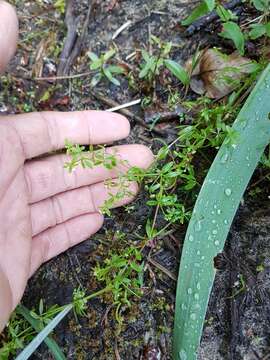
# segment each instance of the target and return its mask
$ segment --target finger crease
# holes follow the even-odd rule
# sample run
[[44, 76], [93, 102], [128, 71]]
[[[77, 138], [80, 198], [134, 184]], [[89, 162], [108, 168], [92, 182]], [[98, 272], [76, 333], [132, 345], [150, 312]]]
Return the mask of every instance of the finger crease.
[[20, 144], [23, 157], [23, 161], [27, 159], [28, 157], [23, 140], [17, 128], [16, 127], [15, 122], [11, 121], [8, 124], [15, 132], [19, 140], [19, 142]]
[[27, 169], [28, 165], [25, 165], [23, 169], [23, 172], [26, 185], [27, 194], [28, 202], [30, 202], [31, 196], [32, 193], [33, 195], [33, 187], [31, 177], [29, 174]]
[[89, 195], [90, 197], [90, 201], [92, 205], [94, 212], [99, 212], [99, 208], [98, 210], [97, 208], [94, 196], [92, 189], [92, 187], [90, 186], [88, 186]]
[[48, 262], [50, 250], [53, 244], [53, 240], [51, 235], [51, 231], [50, 230], [46, 231], [46, 232], [43, 244], [42, 259], [41, 259], [44, 264], [47, 260]]
[[68, 247], [67, 245], [67, 249], [73, 246], [70, 233], [66, 222], [63, 223], [63, 224], [65, 232], [66, 232]]
[[44, 123], [48, 138], [51, 149], [54, 150], [58, 149], [58, 143], [54, 140], [59, 138], [59, 130], [57, 124], [57, 123], [54, 118], [46, 118], [45, 113], [39, 112], [41, 113], [38, 113]]
[[62, 213], [59, 202], [56, 197], [51, 197], [53, 198], [50, 198], [53, 216], [52, 226], [54, 226], [58, 224], [63, 221], [62, 218]]
[[[65, 169], [64, 164], [65, 164], [63, 161], [64, 157], [60, 156], [58, 158], [60, 165], [61, 170], [62, 172], [62, 176], [65, 186], [65, 190], [69, 190], [77, 187], [77, 176], [76, 171], [74, 171], [71, 173], [70, 173]], [[73, 181], [70, 181], [71, 180]]]
[[86, 125], [88, 133], [88, 143], [91, 144], [92, 144], [93, 134], [92, 122], [91, 121], [87, 121], [87, 117], [85, 116], [84, 118], [86, 122]]

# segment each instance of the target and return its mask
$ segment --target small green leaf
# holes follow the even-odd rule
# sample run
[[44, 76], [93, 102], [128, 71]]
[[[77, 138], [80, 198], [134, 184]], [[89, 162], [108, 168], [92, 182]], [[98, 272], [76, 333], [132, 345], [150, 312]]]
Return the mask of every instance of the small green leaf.
[[192, 13], [184, 20], [180, 23], [184, 26], [187, 26], [191, 24], [197, 19], [202, 16], [208, 13], [209, 11], [209, 9], [205, 2], [202, 3], [192, 11]]
[[102, 63], [102, 60], [93, 52], [89, 51], [87, 54], [91, 61], [92, 61], [90, 65], [90, 69], [93, 70], [95, 70], [101, 67]]
[[142, 271], [142, 266], [137, 264], [136, 262], [131, 262], [130, 265], [132, 269], [139, 273]]
[[170, 52], [172, 47], [172, 43], [171, 42], [167, 42], [164, 47], [164, 56], [168, 55]]
[[270, 36], [270, 22], [266, 23], [268, 24], [265, 24], [266, 33], [269, 38]]
[[90, 58], [92, 62], [95, 62], [100, 59], [98, 57], [94, 52], [89, 51], [87, 54], [89, 58]]
[[120, 86], [120, 82], [114, 77], [113, 76], [108, 67], [105, 67], [104, 66], [103, 71], [105, 75], [111, 83], [112, 82], [114, 85], [119, 86]]
[[143, 49], [142, 49], [141, 53], [142, 57], [146, 63], [150, 60], [150, 57], [148, 53]]
[[146, 228], [145, 227], [146, 233], [148, 238], [151, 239], [152, 237], [152, 224], [150, 219], [147, 219]]
[[109, 60], [110, 58], [114, 56], [116, 52], [115, 49], [111, 49], [105, 53], [103, 57], [104, 61], [105, 62]]
[[91, 63], [90, 65], [90, 69], [92, 70], [96, 70], [100, 68], [102, 64], [101, 60], [99, 59], [96, 61]]
[[249, 37], [254, 40], [255, 39], [256, 39], [262, 36], [266, 33], [266, 29], [264, 24], [252, 24], [251, 26], [252, 30], [249, 33]]
[[270, 3], [269, 0], [253, 0], [251, 1], [253, 5], [254, 5], [257, 10], [264, 12], [268, 10], [269, 8]]
[[122, 67], [115, 65], [110, 65], [106, 68], [113, 74], [121, 74], [125, 73], [125, 71]]
[[215, 6], [215, 0], [204, 0], [205, 3], [208, 9], [208, 11], [210, 11], [214, 10]]
[[187, 72], [181, 65], [176, 62], [172, 60], [166, 60], [165, 59], [164, 64], [173, 74], [175, 76], [185, 85], [188, 85], [190, 81], [190, 78]]
[[102, 78], [102, 74], [100, 73], [96, 74], [92, 79], [90, 85], [91, 87], [95, 87], [101, 80]]
[[244, 47], [245, 41], [244, 36], [240, 28], [236, 23], [232, 22], [227, 22], [223, 24], [223, 29], [224, 31], [220, 33], [220, 36], [224, 38], [229, 39], [233, 41], [237, 49], [241, 55], [244, 55]]
[[155, 59], [154, 57], [150, 57], [149, 59], [143, 67], [139, 74], [139, 78], [141, 78], [141, 79], [147, 76], [148, 72], [149, 73], [153, 67], [155, 63]]
[[236, 20], [237, 18], [237, 16], [236, 15], [232, 13], [232, 11], [227, 9], [221, 5], [217, 5], [216, 11], [222, 22], [226, 22], [232, 20]]

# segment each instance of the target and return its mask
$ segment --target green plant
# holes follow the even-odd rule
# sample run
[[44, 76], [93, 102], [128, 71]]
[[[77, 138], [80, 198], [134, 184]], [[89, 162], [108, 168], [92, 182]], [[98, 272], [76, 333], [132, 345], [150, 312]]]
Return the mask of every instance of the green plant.
[[66, 1], [64, 0], [55, 0], [54, 3], [54, 7], [62, 14], [66, 13], [65, 12]]
[[168, 59], [164, 61], [164, 65], [172, 72], [172, 74], [186, 86], [189, 85], [190, 79], [188, 72], [179, 64], [177, 62]]
[[241, 29], [237, 23], [230, 21], [228, 21], [223, 24], [223, 30], [220, 34], [221, 37], [232, 40], [235, 45], [236, 48], [242, 56], [244, 53], [245, 39]]
[[[95, 148], [94, 146], [90, 145], [87, 151], [85, 146], [75, 145], [66, 140], [66, 153], [70, 156], [70, 160], [63, 165], [69, 172], [73, 171], [76, 167], [80, 166], [83, 168], [93, 168], [96, 166], [102, 166], [109, 170], [122, 168], [127, 170], [129, 167], [128, 163], [118, 157], [116, 152], [108, 152], [104, 146], [99, 146]], [[124, 170], [119, 171], [117, 181], [113, 179], [108, 179], [105, 183], [108, 190], [108, 198], [100, 208], [101, 212], [110, 216], [111, 212], [110, 210], [117, 201], [122, 199], [125, 197], [133, 195], [129, 188], [130, 183], [128, 179], [124, 174]]]
[[171, 42], [163, 42], [158, 38], [156, 36], [152, 35], [150, 40], [152, 44], [156, 45], [158, 49], [157, 50], [157, 55], [150, 54], [146, 50], [142, 49], [141, 54], [144, 62], [140, 66], [139, 78], [148, 81], [151, 85], [160, 72], [161, 67], [163, 67], [165, 59], [167, 58], [171, 50], [172, 46]]
[[122, 166], [128, 165], [122, 160], [118, 160], [116, 153], [112, 153], [106, 152], [106, 148], [103, 146], [99, 146], [95, 148], [92, 144], [89, 147], [87, 151], [85, 146], [81, 146], [77, 144], [73, 144], [66, 139], [65, 145], [66, 149], [66, 153], [70, 156], [70, 160], [65, 163], [64, 167], [71, 173], [77, 166], [81, 166], [83, 168], [91, 168], [102, 165], [105, 169], [111, 170], [117, 166], [121, 162]]
[[270, 1], [268, 0], [250, 0], [251, 4], [258, 10], [264, 13], [264, 16], [267, 16], [269, 14], [270, 8], [269, 10]]
[[238, 18], [231, 10], [227, 9], [223, 6], [221, 4], [217, 4], [216, 9], [216, 11], [218, 15], [222, 22], [226, 22], [231, 21], [239, 19]]
[[270, 24], [269, 20], [270, 8], [270, 4], [269, 0], [252, 0], [251, 2], [258, 11], [262, 12], [262, 15], [259, 17], [258, 22], [250, 25], [251, 30], [249, 32], [249, 37], [252, 39], [256, 39], [262, 36], [265, 36], [270, 37]]
[[6, 333], [3, 338], [2, 345], [0, 349], [0, 356], [1, 360], [7, 360], [14, 356], [18, 350], [23, 349], [26, 343], [27, 343], [31, 340], [35, 333], [32, 327], [21, 317], [14, 311], [9, 321], [6, 328]]
[[[85, 291], [80, 288], [78, 289], [74, 289], [72, 303], [62, 306], [54, 305], [44, 312], [43, 300], [40, 300], [38, 312], [30, 311], [22, 305], [18, 305], [16, 312], [14, 312], [11, 319], [14, 317], [16, 333], [13, 332], [14, 328], [10, 326], [10, 322], [8, 325], [9, 331], [11, 331], [12, 338], [10, 342], [0, 350], [4, 357], [7, 354], [13, 353], [20, 348], [24, 348], [22, 352], [16, 357], [16, 360], [27, 360], [34, 352], [40, 344], [44, 341], [50, 349], [53, 355], [56, 360], [65, 360], [65, 357], [61, 350], [55, 341], [47, 336], [54, 330], [54, 329], [73, 308], [75, 316], [85, 315], [86, 305], [89, 300], [111, 290], [111, 287], [106, 287], [89, 295], [86, 295]], [[18, 314], [25, 318], [23, 325], [25, 326], [25, 320], [30, 323], [32, 327], [28, 327], [18, 336], [18, 332], [19, 326], [22, 320], [17, 319]], [[32, 341], [25, 347], [21, 340], [25, 338]], [[35, 333], [32, 332], [34, 328]]]
[[140, 297], [142, 293], [141, 289], [143, 284], [143, 270], [144, 264], [142, 260], [142, 256], [139, 248], [134, 247], [134, 246], [130, 244], [120, 253], [110, 252], [108, 257], [105, 259], [103, 267], [98, 263], [94, 269], [94, 274], [98, 281], [104, 282], [106, 287], [110, 288], [112, 295], [115, 308], [115, 317], [119, 324], [121, 325], [123, 321], [121, 314], [121, 309], [125, 306], [131, 307], [130, 296]]
[[168, 57], [171, 51], [172, 43], [168, 42], [163, 42], [158, 38], [152, 35], [150, 41], [158, 47], [157, 55], [153, 55], [144, 50], [141, 51], [142, 57], [144, 61], [140, 68], [139, 78], [146, 80], [151, 84], [152, 84], [154, 80], [160, 73], [161, 68], [165, 67], [179, 80], [186, 86], [189, 84], [189, 75], [185, 69], [179, 64], [173, 60], [169, 59]]
[[109, 64], [107, 63], [113, 58], [116, 53], [115, 49], [110, 49], [99, 57], [93, 52], [88, 52], [88, 55], [91, 61], [90, 65], [90, 69], [96, 72], [94, 76], [91, 81], [91, 86], [94, 87], [104, 78], [106, 78], [116, 86], [120, 86], [120, 82], [119, 81], [115, 76], [116, 75], [122, 74], [125, 72], [123, 68], [117, 65]]
[[[26, 344], [28, 343], [52, 320], [53, 316], [62, 310], [62, 308], [56, 305], [51, 307], [45, 311], [42, 298], [39, 303], [38, 311], [31, 310], [31, 311], [22, 305], [18, 305], [16, 309], [13, 313], [9, 322], [6, 328], [6, 336], [2, 347], [0, 350], [0, 359], [9, 359], [11, 355], [15, 355], [18, 350], [24, 349]], [[58, 360], [63, 360], [65, 358], [61, 350], [54, 340], [48, 337], [45, 341], [55, 359]]]
[[[37, 348], [47, 337], [59, 323], [69, 312], [72, 308], [72, 304], [68, 304], [70, 305], [65, 306], [63, 310], [57, 314], [55, 318], [48, 323], [47, 326], [42, 329], [36, 336], [24, 349], [17, 357], [16, 360], [27, 360], [33, 353]], [[66, 358], [60, 357], [57, 359], [64, 359]]]
[[[241, 28], [236, 22], [238, 18], [231, 10], [227, 9], [215, 0], [203, 0], [199, 6], [195, 8], [189, 17], [183, 21], [182, 20], [182, 25], [186, 26], [191, 24], [198, 18], [202, 16], [215, 9], [219, 17], [223, 24], [223, 30], [220, 34], [221, 37], [231, 40], [241, 55], [245, 54], [244, 53], [245, 41], [245, 37], [246, 37]], [[270, 22], [268, 21], [270, 10], [269, 4], [270, 6], [269, 0], [249, 0], [250, 4], [258, 11], [263, 13], [257, 20], [258, 22], [253, 23], [250, 25], [250, 29], [246, 36], [253, 40], [258, 38], [264, 36], [270, 37]]]
[[[41, 299], [40, 298], [39, 309], [39, 314], [37, 314], [33, 311], [29, 311], [27, 308], [22, 305], [18, 305], [16, 309], [16, 313], [19, 314], [25, 318], [36, 332], [39, 333], [44, 328], [45, 324], [48, 324], [52, 319], [51, 320], [52, 315], [50, 313], [50, 317], [45, 313], [44, 315], [44, 311], [43, 300]], [[65, 360], [65, 357], [62, 351], [55, 341], [51, 338], [49, 337], [45, 337], [44, 341], [50, 350], [55, 360]], [[56, 309], [58, 308], [56, 305], [52, 308]], [[52, 310], [51, 308], [50, 311]]]
[[190, 15], [186, 19], [182, 21], [182, 25], [186, 26], [189, 25], [195, 21], [195, 20], [213, 10], [214, 10], [216, 3], [215, 5], [215, 0], [203, 0], [199, 6], [194, 9]]
[[268, 66], [261, 77], [239, 114], [233, 126], [233, 130], [238, 133], [237, 143], [224, 142], [217, 155], [208, 173], [196, 202], [186, 235], [181, 259], [175, 311], [174, 346], [174, 359], [191, 360], [196, 358], [196, 353], [202, 330], [209, 297], [215, 274], [213, 259], [222, 249], [235, 213], [252, 174], [263, 153], [264, 149], [270, 140], [270, 125], [269, 121], [270, 105], [268, 99], [270, 95], [270, 66]]

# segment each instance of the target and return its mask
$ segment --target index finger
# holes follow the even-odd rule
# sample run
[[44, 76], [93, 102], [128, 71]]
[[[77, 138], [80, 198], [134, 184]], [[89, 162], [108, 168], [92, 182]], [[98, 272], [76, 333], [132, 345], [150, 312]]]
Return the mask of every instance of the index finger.
[[9, 116], [7, 121], [15, 128], [20, 138], [24, 153], [25, 159], [29, 159], [42, 154], [64, 148], [67, 139], [73, 143], [84, 144], [103, 144], [122, 139], [128, 136], [130, 129], [129, 121], [121, 115], [114, 113], [110, 113], [102, 111], [93, 111], [62, 112], [48, 112], [32, 113], [13, 116]]

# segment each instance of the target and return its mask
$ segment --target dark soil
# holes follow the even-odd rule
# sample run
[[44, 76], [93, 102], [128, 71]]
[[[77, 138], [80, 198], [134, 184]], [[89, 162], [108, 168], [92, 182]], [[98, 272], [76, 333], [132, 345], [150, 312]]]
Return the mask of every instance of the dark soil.
[[[270, 252], [268, 243], [270, 230], [270, 213], [268, 197], [269, 183], [265, 180], [262, 193], [254, 198], [248, 195], [241, 205], [227, 241], [225, 250], [216, 260], [217, 274], [209, 306], [199, 353], [199, 360], [238, 359], [253, 360], [270, 358], [269, 296], [270, 276]], [[179, 258], [179, 251], [185, 235], [185, 227], [178, 226], [172, 234], [159, 240], [151, 257], [168, 270], [171, 277], [157, 269], [153, 264], [149, 264], [144, 279], [145, 288], [143, 297], [135, 302], [131, 309], [126, 309], [124, 325], [117, 335], [117, 325], [110, 311], [111, 298], [96, 299], [89, 302], [87, 316], [76, 319], [71, 314], [55, 330], [54, 337], [69, 359], [124, 359], [171, 359], [171, 349], [176, 281]], [[1, 112], [6, 113], [50, 109], [56, 110], [103, 109], [109, 107], [103, 102], [97, 101], [90, 91], [91, 75], [63, 81], [37, 81], [35, 77], [56, 76], [59, 55], [66, 32], [62, 16], [56, 17], [51, 0], [41, 7], [38, 1], [28, 1], [15, 0], [20, 20], [21, 32], [18, 52], [9, 73], [1, 84], [2, 96], [0, 100]], [[89, 50], [99, 53], [108, 49], [112, 44], [112, 34], [129, 19], [133, 24], [113, 41], [119, 49], [119, 60], [124, 61], [134, 50], [148, 47], [150, 33], [178, 46], [173, 48], [173, 58], [184, 60], [194, 53], [199, 44], [225, 46], [225, 50], [230, 51], [229, 45], [223, 42], [215, 35], [218, 23], [186, 39], [178, 22], [189, 13], [194, 4], [187, 0], [116, 0], [97, 1], [92, 14], [82, 51], [70, 70], [70, 74], [77, 74], [89, 71], [89, 60], [86, 54]], [[116, 230], [125, 232], [132, 241], [134, 232], [143, 228], [152, 210], [145, 206], [144, 197], [142, 192], [135, 203], [135, 209], [130, 215], [122, 209], [114, 211], [112, 217], [106, 219], [103, 230], [88, 240], [42, 266], [29, 283], [23, 302], [29, 308], [37, 307], [41, 297], [47, 306], [70, 303], [74, 287], [83, 286], [90, 293], [102, 287], [93, 276], [93, 268], [97, 262], [102, 262], [110, 249], [118, 246], [114, 235]], [[120, 104], [139, 98], [141, 94], [139, 90], [130, 90], [125, 82], [120, 89], [103, 81], [95, 90]], [[139, 142], [155, 148], [154, 135], [132, 120], [132, 131], [127, 143]], [[169, 143], [176, 135], [173, 122], [158, 127], [164, 134], [164, 141]], [[42, 345], [31, 359], [52, 359], [46, 347]], [[88, 1], [80, 0], [76, 12], [84, 19], [88, 9]], [[139, 109], [131, 108], [137, 115], [144, 118]], [[48, 98], [43, 97], [48, 91], [52, 92]], [[241, 291], [241, 280], [245, 283]]]

